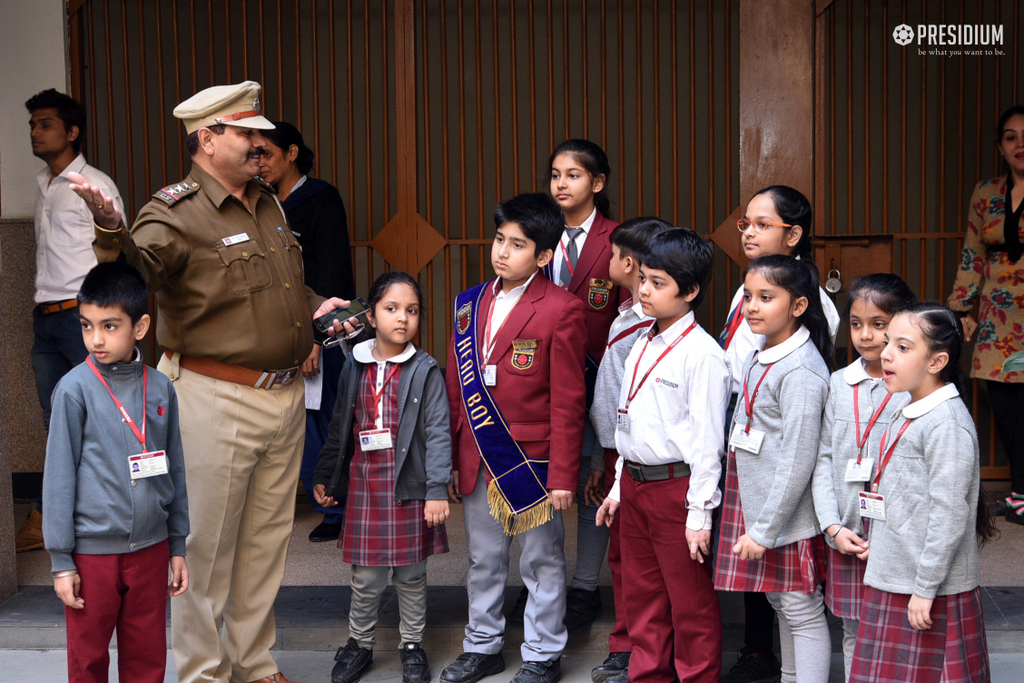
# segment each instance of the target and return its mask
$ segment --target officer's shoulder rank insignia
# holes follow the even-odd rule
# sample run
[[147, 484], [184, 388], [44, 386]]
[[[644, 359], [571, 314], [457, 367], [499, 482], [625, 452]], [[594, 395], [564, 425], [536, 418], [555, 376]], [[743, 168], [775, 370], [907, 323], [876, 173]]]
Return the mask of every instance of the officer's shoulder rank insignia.
[[169, 206], [173, 205], [182, 198], [196, 192], [199, 188], [199, 184], [195, 181], [190, 179], [186, 179], [182, 181], [165, 187], [153, 194], [153, 197], [164, 202]]
[[611, 288], [615, 285], [612, 281], [593, 278], [590, 280], [589, 289], [588, 300], [591, 306], [595, 309], [602, 309], [606, 307], [610, 299], [610, 294]]
[[516, 369], [523, 370], [530, 368], [533, 363], [538, 343], [536, 340], [514, 340], [513, 345], [512, 364]]

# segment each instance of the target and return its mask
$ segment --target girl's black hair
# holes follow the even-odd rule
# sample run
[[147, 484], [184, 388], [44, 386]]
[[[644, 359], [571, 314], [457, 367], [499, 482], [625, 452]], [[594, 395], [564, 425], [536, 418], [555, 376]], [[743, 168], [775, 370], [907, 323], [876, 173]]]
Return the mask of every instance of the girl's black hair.
[[549, 174], [555, 158], [561, 154], [567, 153], [572, 155], [581, 166], [594, 177], [604, 174], [605, 184], [601, 191], [594, 196], [595, 207], [606, 218], [612, 218], [608, 189], [608, 183], [611, 173], [610, 165], [606, 154], [602, 148], [595, 143], [585, 139], [569, 139], [558, 145], [550, 156], [547, 167]]
[[773, 185], [755, 192], [751, 199], [763, 194], [767, 195], [772, 199], [776, 212], [784, 223], [794, 226], [800, 226], [802, 230], [801, 238], [795, 247], [793, 255], [806, 260], [812, 259], [812, 231], [813, 211], [809, 200], [799, 191], [791, 187], [783, 185]]
[[1009, 119], [1018, 115], [1024, 116], [1024, 106], [1016, 105], [1004, 111], [999, 120], [996, 130], [996, 144], [999, 145], [1001, 143], [1002, 137]]
[[[960, 319], [948, 307], [936, 302], [914, 302], [904, 307], [898, 312], [908, 314], [911, 318], [911, 324], [919, 328], [930, 353], [944, 352], [948, 353], [948, 361], [939, 376], [942, 381], [953, 383], [959, 390], [961, 386], [960, 360], [964, 344], [964, 333]], [[991, 512], [991, 500], [983, 485], [979, 485], [976, 524], [976, 533], [979, 547], [993, 539], [996, 534]]]
[[744, 280], [748, 273], [758, 272], [771, 284], [786, 290], [793, 299], [804, 297], [808, 302], [807, 308], [800, 317], [800, 322], [810, 333], [811, 340], [821, 355], [831, 373], [834, 368], [834, 348], [828, 322], [821, 301], [818, 273], [815, 266], [808, 261], [798, 260], [786, 255], [775, 254], [758, 257], [750, 263], [744, 272]]
[[422, 292], [418, 283], [410, 274], [402, 271], [390, 271], [379, 276], [374, 282], [369, 292], [367, 300], [371, 311], [375, 311], [375, 307], [383, 298], [387, 293], [391, 286], [397, 284], [407, 284], [413, 288], [419, 302], [420, 310], [420, 319], [424, 317], [424, 309]]
[[849, 319], [852, 304], [858, 300], [864, 300], [872, 304], [885, 313], [891, 316], [908, 305], [917, 301], [917, 297], [904, 280], [895, 274], [887, 273], [874, 273], [857, 278], [850, 284], [847, 301], [843, 311], [843, 319]]
[[286, 153], [293, 143], [298, 149], [296, 164], [300, 173], [304, 175], [308, 174], [312, 169], [315, 157], [314, 152], [305, 145], [302, 135], [295, 126], [287, 122], [279, 121], [274, 123], [275, 128], [261, 131], [262, 135]]

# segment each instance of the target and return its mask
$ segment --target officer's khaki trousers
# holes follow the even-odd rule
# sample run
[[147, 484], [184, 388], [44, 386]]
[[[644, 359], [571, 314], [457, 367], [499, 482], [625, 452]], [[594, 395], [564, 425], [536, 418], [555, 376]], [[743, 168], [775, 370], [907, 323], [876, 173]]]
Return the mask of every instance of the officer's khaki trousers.
[[289, 538], [292, 527], [305, 430], [304, 386], [301, 381], [267, 391], [213, 379], [179, 368], [175, 358], [161, 358], [158, 368], [172, 380], [178, 396], [189, 503], [191, 532], [187, 540], [188, 591], [172, 600], [172, 643], [179, 681], [189, 683], [204, 681], [248, 683], [279, 671], [269, 651], [276, 638], [273, 604], [283, 579]]

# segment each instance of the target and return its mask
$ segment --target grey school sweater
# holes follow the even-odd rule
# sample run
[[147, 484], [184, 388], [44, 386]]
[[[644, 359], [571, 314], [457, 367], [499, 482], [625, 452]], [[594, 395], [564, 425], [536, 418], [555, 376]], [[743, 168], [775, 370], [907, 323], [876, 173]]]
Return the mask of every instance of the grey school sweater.
[[883, 471], [878, 491], [885, 499], [885, 521], [873, 520], [870, 526], [870, 551], [864, 583], [879, 590], [902, 594], [913, 594], [930, 599], [940, 595], [952, 595], [972, 590], [980, 584], [979, 553], [975, 531], [980, 479], [979, 447], [974, 423], [955, 386], [950, 384], [920, 400], [903, 407], [894, 415], [885, 448], [889, 447], [905, 420], [911, 418], [910, 426], [897, 443], [890, 461]]
[[590, 469], [604, 471], [603, 449], [616, 449], [616, 421], [620, 395], [625, 371], [625, 362], [637, 338], [653, 324], [654, 319], [643, 315], [641, 306], [630, 301], [619, 307], [619, 314], [610, 327], [607, 346], [597, 373], [593, 400], [590, 410], [590, 419], [597, 436], [597, 442]]
[[[754, 401], [751, 428], [765, 432], [759, 453], [755, 454], [742, 449], [735, 449], [741, 503], [747, 534], [758, 544], [771, 549], [815, 536], [819, 533], [811, 492], [811, 479], [817, 459], [822, 415], [827, 396], [829, 377], [827, 366], [812, 342], [806, 329], [802, 327], [794, 336], [773, 348], [749, 355], [743, 369], [751, 395], [769, 364], [774, 363], [765, 376]], [[741, 391], [734, 415], [732, 433], [736, 425], [745, 425], [747, 420], [741, 384]]]
[[[866, 482], [846, 482], [847, 465], [858, 457], [857, 434], [863, 435], [872, 416], [888, 395], [882, 380], [871, 378], [864, 368], [862, 359], [857, 359], [850, 366], [831, 375], [829, 394], [822, 423], [818, 459], [813, 478], [813, 497], [820, 530], [824, 532], [830, 525], [839, 524], [863, 537], [863, 525], [859, 510], [859, 491], [866, 491]], [[903, 392], [892, 395], [869, 433], [861, 457], [874, 459], [874, 468], [879, 463], [878, 452], [882, 435], [897, 409], [909, 399], [909, 394]], [[855, 424], [854, 398], [854, 386], [858, 386], [860, 425]]]
[[[72, 553], [93, 555], [132, 553], [168, 539], [170, 556], [184, 556], [189, 523], [182, 445], [179, 430], [177, 397], [170, 380], [152, 367], [147, 370], [146, 415], [146, 438], [149, 450], [165, 450], [169, 473], [131, 480], [128, 456], [141, 453], [144, 449], [117, 409], [107, 390], [84, 361], [66, 374], [54, 389], [43, 481], [43, 534], [54, 572], [75, 569]], [[95, 364], [111, 389], [140, 429], [143, 392], [141, 355], [136, 349], [136, 360], [130, 363]]]

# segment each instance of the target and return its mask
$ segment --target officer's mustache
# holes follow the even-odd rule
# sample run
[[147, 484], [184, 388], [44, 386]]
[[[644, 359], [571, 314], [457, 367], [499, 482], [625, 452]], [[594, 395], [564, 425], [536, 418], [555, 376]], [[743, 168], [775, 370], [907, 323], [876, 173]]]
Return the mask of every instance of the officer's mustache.
[[265, 148], [261, 146], [256, 148], [251, 152], [247, 156], [247, 158], [254, 159], [261, 159], [265, 154]]

